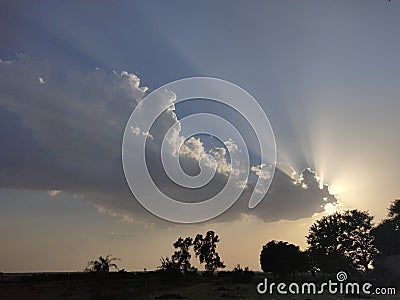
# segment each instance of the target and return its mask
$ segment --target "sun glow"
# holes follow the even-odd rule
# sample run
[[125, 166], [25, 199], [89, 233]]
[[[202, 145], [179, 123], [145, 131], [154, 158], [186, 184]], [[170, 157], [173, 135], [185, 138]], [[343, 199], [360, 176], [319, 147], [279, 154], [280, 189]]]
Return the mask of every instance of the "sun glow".
[[348, 191], [348, 190], [344, 184], [339, 182], [340, 181], [335, 181], [329, 185], [329, 189], [330, 193], [336, 195], [334, 196], [338, 196], [342, 195]]
[[324, 212], [330, 214], [335, 213], [337, 210], [336, 205], [335, 205], [331, 203], [328, 203], [324, 205]]

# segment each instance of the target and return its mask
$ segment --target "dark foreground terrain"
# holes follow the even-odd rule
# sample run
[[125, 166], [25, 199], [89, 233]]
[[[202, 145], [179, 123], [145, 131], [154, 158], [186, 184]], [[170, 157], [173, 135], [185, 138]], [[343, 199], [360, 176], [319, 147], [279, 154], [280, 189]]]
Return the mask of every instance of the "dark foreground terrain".
[[[100, 277], [94, 274], [80, 273], [58, 274], [6, 274], [0, 275], [0, 299], [111, 299], [115, 300], [120, 299], [222, 299], [226, 298], [237, 299], [400, 299], [398, 284], [398, 280], [393, 278], [385, 280], [383, 278], [375, 280], [373, 286], [387, 287], [397, 285], [396, 295], [379, 296], [375, 295], [366, 296], [358, 295], [331, 295], [327, 293], [320, 295], [278, 295], [276, 291], [273, 295], [260, 295], [257, 291], [257, 284], [264, 280], [264, 274], [258, 272], [250, 278], [239, 278], [225, 272], [211, 278], [195, 274], [177, 279], [167, 276], [162, 277], [158, 272], [148, 272], [144, 273], [111, 273]], [[306, 276], [296, 278], [296, 282], [323, 282], [329, 278], [321, 275], [316, 277]], [[331, 275], [329, 279], [334, 279]]]

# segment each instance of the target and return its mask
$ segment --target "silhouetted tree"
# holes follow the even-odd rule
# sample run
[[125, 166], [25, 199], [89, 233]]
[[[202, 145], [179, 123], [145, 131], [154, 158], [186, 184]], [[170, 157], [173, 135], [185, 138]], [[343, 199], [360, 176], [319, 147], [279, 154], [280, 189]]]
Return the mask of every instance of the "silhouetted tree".
[[301, 251], [300, 251], [299, 247], [284, 241], [278, 241], [273, 240], [264, 245], [260, 255], [260, 261], [261, 267], [264, 272], [270, 272], [277, 276], [283, 278], [295, 273], [295, 271], [301, 272], [305, 272], [309, 271], [311, 267], [310, 262], [307, 255]]
[[160, 275], [160, 279], [161, 283], [177, 283], [180, 279], [182, 274], [181, 273], [179, 264], [174, 261], [174, 260], [167, 257], [168, 258], [161, 258], [161, 266], [157, 267], [159, 268], [161, 273]]
[[309, 246], [308, 251], [314, 262], [316, 262], [319, 268], [326, 272], [332, 273], [341, 270], [348, 270], [352, 264], [349, 258], [346, 257], [343, 252], [345, 247], [348, 247], [346, 237], [342, 234], [345, 230], [343, 225], [341, 213], [334, 213], [319, 220], [312, 225], [309, 230], [309, 234], [307, 237], [307, 242]]
[[296, 271], [298, 271], [300, 273], [305, 273], [310, 272], [314, 275], [317, 268], [315, 266], [310, 256], [308, 251], [300, 251], [297, 261], [296, 266]]
[[159, 269], [164, 270], [175, 270], [180, 271], [179, 266], [175, 261], [167, 257], [164, 260], [163, 256], [160, 261], [161, 261], [161, 266], [158, 267]]
[[190, 264], [191, 255], [189, 251], [190, 248], [193, 244], [193, 239], [189, 237], [188, 237], [184, 239], [180, 237], [179, 238], [173, 245], [177, 249], [172, 256], [172, 260], [178, 265], [180, 270], [184, 271], [186, 273], [187, 271], [192, 269], [191, 262]]
[[373, 218], [369, 213], [356, 210], [349, 210], [342, 213], [338, 212], [322, 218], [314, 223], [310, 228], [307, 238], [307, 242], [309, 246], [309, 252], [314, 261], [316, 261], [322, 270], [328, 272], [336, 272], [340, 270], [350, 270], [354, 268], [366, 271], [377, 252], [374, 242], [374, 238], [372, 234], [373, 225], [372, 222]]
[[219, 255], [216, 250], [216, 246], [219, 241], [219, 237], [215, 233], [214, 231], [208, 231], [204, 238], [202, 234], [197, 234], [193, 244], [194, 246], [194, 250], [196, 255], [199, 259], [200, 263], [205, 263], [205, 269], [208, 274], [212, 275], [216, 269], [221, 268], [225, 268], [225, 266], [221, 260]]
[[118, 266], [113, 262], [121, 259], [117, 258], [112, 258], [110, 254], [104, 257], [100, 256], [97, 260], [89, 261], [85, 270], [87, 272], [91, 272], [103, 274], [109, 272], [111, 268], [116, 268], [114, 269], [118, 270]]
[[400, 255], [400, 199], [396, 199], [391, 205], [388, 210], [388, 217], [381, 222], [373, 231], [373, 234], [375, 238], [375, 243], [381, 255], [383, 256]]
[[367, 271], [369, 265], [378, 252], [374, 241], [374, 237], [372, 234], [373, 226], [373, 216], [367, 212], [363, 212], [358, 210], [352, 210], [350, 211], [346, 211], [343, 216], [345, 224], [348, 228], [347, 235], [349, 240], [351, 241], [349, 249], [346, 251], [346, 255], [351, 258], [356, 267], [365, 271]]
[[400, 199], [395, 199], [391, 205], [388, 210], [389, 210], [388, 217], [393, 220], [393, 221], [397, 223], [398, 226], [400, 226]]

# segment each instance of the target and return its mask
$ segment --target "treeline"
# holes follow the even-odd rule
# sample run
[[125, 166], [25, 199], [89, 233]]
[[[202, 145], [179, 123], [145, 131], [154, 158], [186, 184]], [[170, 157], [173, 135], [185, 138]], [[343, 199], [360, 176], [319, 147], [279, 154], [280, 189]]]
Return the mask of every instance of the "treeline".
[[264, 245], [260, 257], [261, 268], [265, 272], [270, 272], [276, 276], [283, 277], [293, 275], [297, 272], [301, 273], [310, 272], [314, 274], [319, 271], [327, 273], [335, 273], [339, 271], [356, 272], [366, 272], [373, 267], [379, 272], [385, 272], [384, 260], [389, 256], [400, 255], [400, 199], [396, 199], [390, 206], [387, 218], [375, 227], [373, 223], [373, 217], [367, 211], [351, 210], [337, 212], [323, 217], [312, 225], [306, 237], [308, 248], [302, 252], [298, 246], [282, 241], [271, 241]]
[[[284, 241], [270, 241], [262, 247], [260, 258], [261, 269], [278, 277], [283, 278], [289, 276], [293, 276], [297, 273], [310, 273], [314, 275], [318, 272], [331, 273], [336, 273], [340, 271], [365, 273], [372, 268], [384, 272], [384, 260], [389, 256], [400, 255], [400, 199], [396, 199], [389, 207], [387, 217], [375, 227], [373, 223], [373, 216], [366, 211], [352, 210], [337, 212], [323, 217], [312, 224], [306, 237], [308, 248], [302, 252], [299, 247]], [[217, 245], [220, 240], [217, 234], [213, 231], [209, 231], [204, 235], [198, 234], [194, 237], [179, 238], [173, 244], [175, 250], [171, 257], [161, 258], [161, 265], [157, 268], [161, 275], [161, 280], [167, 282], [174, 281], [183, 276], [190, 276], [198, 271], [191, 263], [191, 248], [201, 265], [204, 265], [204, 275], [212, 276], [216, 270], [226, 268], [217, 251]], [[85, 271], [98, 274], [108, 273], [111, 268], [119, 269], [115, 263], [118, 259], [109, 255], [90, 262]], [[249, 279], [254, 273], [247, 267], [243, 269], [238, 264], [230, 274], [239, 279]]]

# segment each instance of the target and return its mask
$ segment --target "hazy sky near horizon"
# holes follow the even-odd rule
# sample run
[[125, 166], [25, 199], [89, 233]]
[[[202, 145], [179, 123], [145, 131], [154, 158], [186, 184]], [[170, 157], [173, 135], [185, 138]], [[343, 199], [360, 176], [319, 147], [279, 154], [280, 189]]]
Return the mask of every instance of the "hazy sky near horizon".
[[[314, 220], [335, 209], [357, 208], [370, 211], [378, 221], [385, 216], [390, 202], [399, 197], [398, 174], [400, 142], [398, 137], [400, 102], [400, 4], [395, 1], [307, 1], [251, 2], [231, 1], [122, 1], [116, 2], [43, 1], [31, 2], [3, 1], [0, 15], [0, 193], [0, 271], [70, 271], [83, 269], [87, 261], [106, 253], [122, 258], [121, 267], [130, 270], [152, 269], [159, 265], [159, 258], [173, 254], [172, 243], [180, 236], [194, 235], [212, 229], [220, 236], [220, 255], [230, 269], [238, 263], [259, 270], [259, 254], [262, 246], [272, 239], [285, 240], [305, 247], [305, 234]], [[124, 179], [120, 155], [123, 130], [132, 110], [147, 93], [170, 81], [192, 76], [209, 76], [228, 80], [247, 90], [257, 100], [268, 116], [276, 138], [278, 167], [269, 192], [259, 207], [250, 212], [246, 207], [246, 194], [229, 211], [213, 220], [195, 225], [178, 225], [163, 221], [147, 212], [132, 196]], [[202, 108], [204, 104], [179, 105], [165, 117], [166, 124]], [[185, 157], [189, 166], [193, 166], [209, 145], [193, 142]], [[223, 114], [223, 110], [212, 107], [215, 112]], [[329, 190], [320, 188], [322, 184], [329, 186]]]

